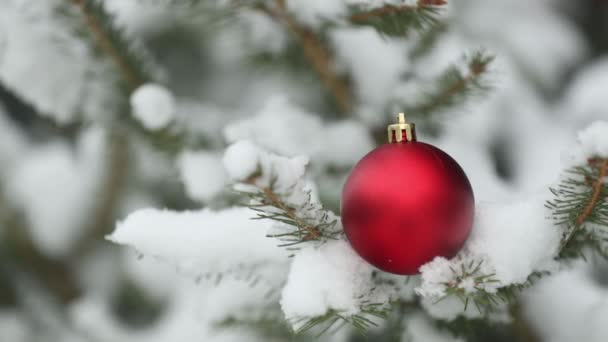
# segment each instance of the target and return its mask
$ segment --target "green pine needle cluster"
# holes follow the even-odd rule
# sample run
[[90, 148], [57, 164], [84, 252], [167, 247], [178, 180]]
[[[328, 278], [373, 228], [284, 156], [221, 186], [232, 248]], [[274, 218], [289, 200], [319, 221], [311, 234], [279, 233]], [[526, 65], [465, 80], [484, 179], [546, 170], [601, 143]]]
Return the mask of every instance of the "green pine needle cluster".
[[388, 5], [369, 11], [362, 10], [359, 8], [352, 8], [349, 22], [356, 25], [368, 26], [372, 27], [379, 33], [388, 36], [407, 36], [412, 30], [417, 31], [424, 31], [434, 26], [439, 22], [438, 17], [441, 9], [438, 5], [428, 4], [420, 0], [418, 5], [404, 5], [398, 6], [392, 5]]
[[[590, 249], [608, 260], [608, 184], [607, 180], [608, 172], [608, 159], [590, 158], [586, 165], [578, 166], [569, 169], [561, 182], [556, 187], [549, 189], [555, 197], [546, 203], [546, 207], [550, 210], [557, 229], [563, 228], [564, 232], [559, 250], [558, 259], [586, 258], [584, 253]], [[466, 309], [471, 301], [480, 312], [487, 312], [501, 303], [507, 304], [513, 302], [520, 291], [532, 285], [539, 279], [549, 274], [549, 272], [535, 272], [529, 276], [526, 282], [500, 288], [495, 292], [489, 292], [477, 287], [475, 292], [467, 293], [458, 286], [461, 280], [467, 277], [474, 277], [475, 282], [495, 282], [492, 274], [486, 275], [477, 275], [478, 267], [474, 268], [470, 271], [463, 266], [463, 270], [451, 270], [457, 275], [455, 283], [446, 284], [446, 297], [454, 295], [462, 301]]]
[[[270, 219], [284, 224], [285, 230], [267, 236], [271, 238], [276, 238], [283, 242], [278, 246], [290, 249], [298, 249], [298, 245], [309, 242], [322, 243], [343, 238], [343, 232], [338, 220], [331, 212], [326, 210], [319, 204], [313, 201], [309, 191], [305, 192], [306, 199], [303, 204], [293, 205], [287, 200], [288, 194], [278, 193], [273, 181], [269, 187], [256, 187], [254, 191], [237, 191], [241, 195], [249, 199], [245, 205], [258, 214], [252, 219]], [[253, 180], [249, 179], [248, 185], [254, 184]]]
[[402, 103], [398, 100], [392, 106], [402, 108], [407, 113], [418, 116], [427, 118], [436, 113], [442, 112], [461, 105], [470, 98], [486, 94], [491, 88], [485, 77], [488, 71], [489, 66], [494, 59], [494, 56], [488, 54], [484, 51], [477, 51], [469, 56], [465, 56], [466, 62], [466, 70], [455, 65], [449, 67], [434, 79], [428, 89], [420, 94], [416, 103]]
[[300, 327], [294, 331], [297, 336], [310, 331], [314, 328], [318, 330], [316, 334], [317, 337], [327, 333], [332, 333], [338, 331], [345, 325], [349, 325], [356, 329], [360, 334], [365, 335], [368, 329], [379, 326], [379, 321], [386, 320], [391, 311], [391, 307], [385, 303], [363, 303], [360, 312], [356, 314], [348, 314], [335, 310], [331, 310], [323, 315], [311, 318], [306, 317], [292, 320], [292, 323]]
[[555, 198], [545, 204], [550, 209], [556, 225], [564, 228], [564, 234], [560, 250], [560, 258], [570, 258], [581, 257], [585, 258], [584, 251], [589, 247], [602, 256], [608, 259], [608, 200], [608, 185], [606, 179], [608, 172], [608, 159], [593, 158], [588, 160], [586, 165], [574, 167], [568, 170], [563, 180], [555, 187], [550, 189]]

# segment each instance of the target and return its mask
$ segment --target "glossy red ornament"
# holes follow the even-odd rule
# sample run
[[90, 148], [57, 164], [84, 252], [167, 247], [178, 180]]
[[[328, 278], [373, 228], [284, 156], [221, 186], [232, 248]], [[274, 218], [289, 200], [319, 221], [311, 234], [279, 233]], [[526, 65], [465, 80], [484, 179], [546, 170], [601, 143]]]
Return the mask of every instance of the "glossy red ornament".
[[401, 113], [399, 124], [389, 126], [389, 142], [368, 153], [353, 169], [344, 186], [341, 205], [342, 222], [347, 237], [355, 251], [368, 262], [383, 271], [405, 275], [417, 274], [420, 266], [438, 256], [451, 258], [462, 248], [472, 228], [474, 209], [474, 196], [469, 180], [457, 162], [447, 154], [434, 146], [416, 141], [414, 125], [406, 123]]

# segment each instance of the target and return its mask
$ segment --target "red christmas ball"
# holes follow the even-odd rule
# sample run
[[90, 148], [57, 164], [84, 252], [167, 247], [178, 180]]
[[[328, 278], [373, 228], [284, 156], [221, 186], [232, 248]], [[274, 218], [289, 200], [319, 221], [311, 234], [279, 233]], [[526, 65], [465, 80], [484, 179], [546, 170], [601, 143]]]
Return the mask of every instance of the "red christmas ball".
[[474, 198], [472, 188], [466, 175], [456, 161], [443, 151], [431, 145], [416, 141], [413, 124], [406, 123], [404, 117], [400, 115], [400, 124], [389, 126], [389, 142], [368, 153], [353, 169], [344, 186], [341, 205], [342, 222], [347, 238], [356, 252], [369, 263], [384, 271], [404, 275], [417, 274], [420, 266], [439, 256], [451, 258], [462, 248], [472, 228], [474, 209]]

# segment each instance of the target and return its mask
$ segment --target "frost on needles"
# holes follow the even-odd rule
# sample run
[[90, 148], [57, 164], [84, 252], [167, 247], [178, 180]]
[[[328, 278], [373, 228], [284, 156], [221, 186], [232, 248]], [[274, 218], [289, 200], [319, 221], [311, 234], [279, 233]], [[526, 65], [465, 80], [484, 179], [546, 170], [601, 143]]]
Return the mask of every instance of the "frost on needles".
[[[233, 187], [242, 195], [244, 208], [232, 208], [216, 211], [209, 209], [191, 212], [178, 212], [144, 209], [129, 215], [108, 238], [115, 242], [132, 246], [141, 253], [173, 264], [180, 270], [199, 277], [205, 272], [235, 274], [249, 267], [268, 284], [280, 285], [280, 305], [287, 319], [296, 331], [323, 327], [328, 329], [343, 323], [349, 323], [362, 329], [378, 324], [397, 302], [414, 300], [411, 294], [412, 286], [430, 315], [450, 321], [463, 314], [469, 317], [480, 317], [490, 312], [505, 310], [511, 292], [528, 285], [536, 277], [559, 269], [561, 253], [572, 247], [572, 229], [577, 228], [600, 239], [605, 229], [605, 202], [596, 201], [593, 211], [595, 220], [587, 227], [569, 226], [550, 219], [554, 206], [544, 207], [552, 194], [547, 191], [504, 203], [479, 203], [472, 234], [463, 250], [451, 260], [439, 257], [420, 268], [421, 274], [410, 281], [415, 285], [405, 286], [405, 278], [384, 274], [374, 269], [353, 252], [342, 234], [339, 219], [334, 213], [323, 208], [315, 198], [314, 185], [305, 177], [306, 157], [282, 157], [265, 150], [244, 139], [228, 147], [223, 158], [224, 169], [234, 183]], [[607, 123], [599, 122], [579, 134], [580, 150], [572, 155], [572, 160], [585, 160], [595, 169], [596, 177], [606, 171], [596, 159], [608, 155], [604, 135]], [[570, 190], [580, 192], [583, 205], [593, 198], [595, 179], [585, 181], [583, 176], [581, 183]], [[281, 276], [269, 270], [277, 267], [283, 270]], [[568, 175], [559, 182], [572, 183]], [[600, 190], [605, 197], [606, 184]]]

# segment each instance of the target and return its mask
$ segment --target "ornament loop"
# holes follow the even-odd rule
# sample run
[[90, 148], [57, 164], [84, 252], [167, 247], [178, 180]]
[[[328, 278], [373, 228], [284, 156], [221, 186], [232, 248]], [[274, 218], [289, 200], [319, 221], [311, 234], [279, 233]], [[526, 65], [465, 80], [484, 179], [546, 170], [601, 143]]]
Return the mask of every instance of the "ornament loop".
[[388, 139], [389, 143], [405, 141], [407, 142], [416, 141], [415, 124], [406, 122], [405, 113], [399, 113], [397, 119], [397, 123], [388, 126]]

